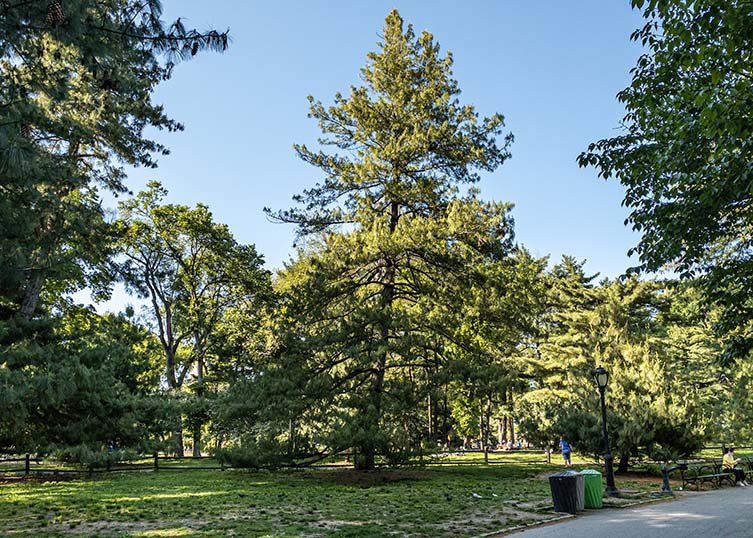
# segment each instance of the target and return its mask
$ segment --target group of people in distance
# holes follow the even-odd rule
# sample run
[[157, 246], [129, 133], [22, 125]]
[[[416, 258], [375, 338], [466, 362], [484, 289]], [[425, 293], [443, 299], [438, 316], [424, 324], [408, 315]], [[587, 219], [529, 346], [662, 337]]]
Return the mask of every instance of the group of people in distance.
[[740, 458], [735, 458], [734, 451], [734, 447], [728, 447], [723, 455], [722, 467], [725, 472], [732, 473], [735, 475], [736, 485], [743, 487], [747, 487], [751, 485], [746, 480], [746, 475], [744, 470], [737, 467], [740, 462]]

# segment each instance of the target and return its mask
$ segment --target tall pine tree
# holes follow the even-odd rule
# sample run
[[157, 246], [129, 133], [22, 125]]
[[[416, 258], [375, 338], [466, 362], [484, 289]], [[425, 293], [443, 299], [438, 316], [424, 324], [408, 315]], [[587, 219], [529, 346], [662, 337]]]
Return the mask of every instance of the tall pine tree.
[[422, 399], [416, 373], [433, 371], [444, 348], [437, 342], [450, 337], [447, 320], [458, 314], [469, 280], [481, 276], [472, 270], [481, 260], [503, 255], [512, 248], [512, 224], [506, 204], [482, 203], [473, 192], [463, 199], [458, 187], [479, 181], [478, 170], [492, 171], [507, 159], [511, 134], [499, 141], [504, 119], [498, 114], [481, 120], [472, 106], [459, 103], [459, 86], [452, 76], [452, 55], [440, 56], [439, 46], [428, 31], [417, 37], [409, 24], [406, 29], [398, 12], [393, 10], [385, 21], [383, 39], [361, 72], [364, 85], [351, 88], [349, 97], [336, 93], [334, 106], [326, 107], [311, 97], [310, 117], [316, 118], [325, 136], [319, 142], [342, 152], [315, 151], [303, 145], [294, 146], [300, 158], [325, 172], [324, 181], [295, 198], [303, 206], [273, 214], [277, 220], [297, 224], [299, 235], [309, 242], [300, 262], [287, 270], [282, 283], [289, 299], [284, 312], [295, 329], [287, 344], [288, 356], [294, 356], [311, 375], [308, 388], [329, 404], [320, 407], [320, 419], [330, 425], [332, 446], [357, 448], [356, 468], [373, 469], [377, 452], [395, 453], [410, 427], [409, 414]]

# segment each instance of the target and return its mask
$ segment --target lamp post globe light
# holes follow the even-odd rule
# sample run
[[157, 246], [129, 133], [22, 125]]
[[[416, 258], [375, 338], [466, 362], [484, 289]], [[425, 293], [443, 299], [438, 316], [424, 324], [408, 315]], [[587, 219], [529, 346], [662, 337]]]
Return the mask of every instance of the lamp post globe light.
[[608, 497], [616, 497], [619, 493], [615, 485], [613, 466], [613, 457], [611, 453], [607, 429], [607, 424], [605, 398], [605, 390], [607, 386], [609, 378], [609, 373], [603, 367], [599, 367], [594, 370], [592, 374], [600, 393], [601, 400], [602, 422], [605, 452], [604, 456], [605, 464], [606, 482], [605, 495]]

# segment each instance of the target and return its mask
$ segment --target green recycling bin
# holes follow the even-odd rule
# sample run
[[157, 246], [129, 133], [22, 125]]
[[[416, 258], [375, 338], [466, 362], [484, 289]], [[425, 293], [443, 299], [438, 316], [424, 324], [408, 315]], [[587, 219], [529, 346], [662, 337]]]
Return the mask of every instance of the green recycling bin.
[[598, 470], [582, 470], [580, 474], [584, 475], [584, 504], [585, 508], [602, 508], [603, 504], [603, 496], [602, 475]]

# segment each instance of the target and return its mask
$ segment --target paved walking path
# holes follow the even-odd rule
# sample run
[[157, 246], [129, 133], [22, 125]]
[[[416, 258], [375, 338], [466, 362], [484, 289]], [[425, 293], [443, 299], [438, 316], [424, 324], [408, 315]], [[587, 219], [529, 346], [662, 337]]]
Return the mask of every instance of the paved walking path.
[[663, 502], [622, 509], [607, 509], [603, 511], [589, 511], [573, 519], [512, 534], [510, 538], [560, 538], [564, 537], [635, 538], [693, 538], [698, 537], [721, 538], [753, 538], [753, 488], [729, 487], [702, 493], [690, 493], [671, 502]]

